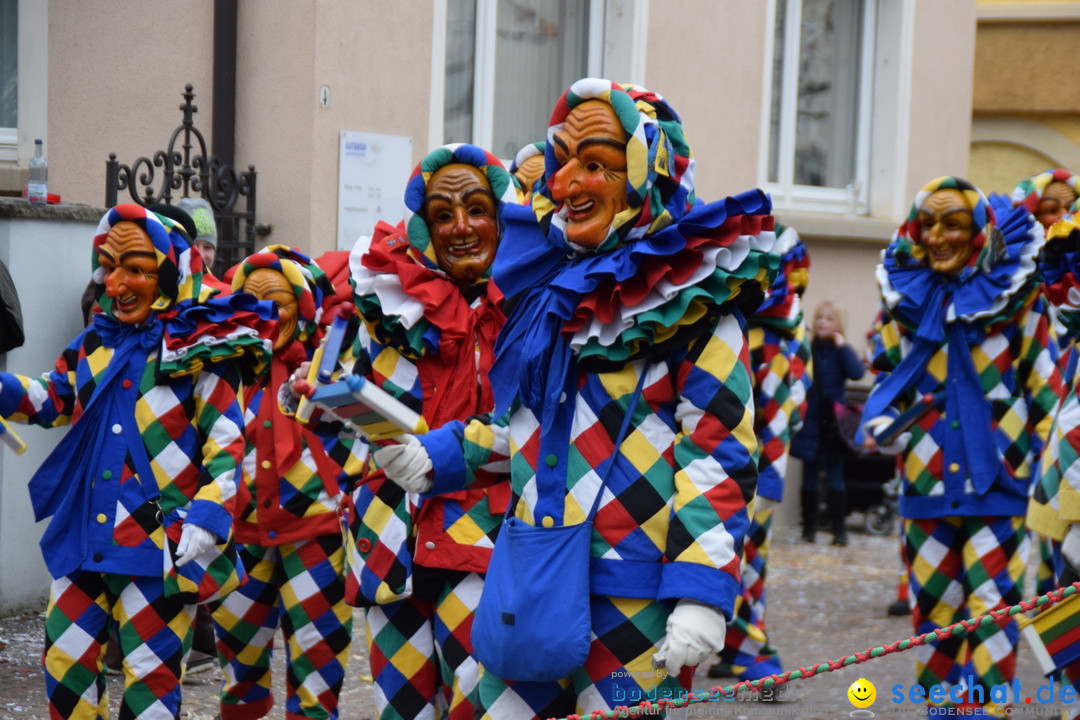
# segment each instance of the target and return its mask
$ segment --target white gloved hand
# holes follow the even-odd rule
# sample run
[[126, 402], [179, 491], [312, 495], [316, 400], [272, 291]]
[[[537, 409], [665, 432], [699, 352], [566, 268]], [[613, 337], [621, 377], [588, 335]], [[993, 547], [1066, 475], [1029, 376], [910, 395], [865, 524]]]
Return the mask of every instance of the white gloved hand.
[[214, 533], [194, 524], [184, 523], [182, 530], [182, 534], [177, 546], [177, 559], [175, 563], [177, 567], [184, 565], [213, 547], [217, 544], [217, 539]]
[[911, 439], [911, 432], [904, 432], [897, 436], [890, 445], [878, 445], [878, 452], [885, 455], [898, 455], [904, 452], [907, 448]]
[[666, 655], [665, 665], [667, 673], [672, 676], [679, 674], [683, 667], [690, 667], [698, 665], [724, 648], [727, 628], [723, 614], [715, 607], [687, 599], [680, 599], [667, 621], [667, 634], [660, 646], [659, 653]]
[[757, 495], [754, 501], [754, 511], [755, 515], [771, 510], [781, 501], [763, 496]]
[[373, 458], [378, 467], [383, 469], [388, 478], [409, 492], [418, 493], [426, 493], [432, 488], [433, 482], [429, 475], [433, 468], [432, 462], [422, 443], [414, 436], [408, 435], [403, 443], [382, 447], [374, 451]]
[[911, 432], [900, 433], [889, 445], [881, 445], [877, 443], [877, 435], [883, 431], [894, 422], [895, 418], [888, 416], [878, 416], [866, 422], [864, 426], [864, 432], [874, 439], [874, 450], [882, 454], [895, 455], [902, 453], [907, 447], [911, 439]]
[[1061, 548], [1062, 555], [1068, 564], [1075, 570], [1080, 570], [1080, 523], [1071, 525], [1063, 541]]

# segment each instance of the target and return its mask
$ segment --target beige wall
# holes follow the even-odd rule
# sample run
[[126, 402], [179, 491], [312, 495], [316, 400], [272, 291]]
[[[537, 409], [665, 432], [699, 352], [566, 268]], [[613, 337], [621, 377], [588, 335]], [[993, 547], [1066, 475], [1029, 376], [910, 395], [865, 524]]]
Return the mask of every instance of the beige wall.
[[[196, 93], [197, 125], [210, 135], [212, 35], [197, 28], [211, 28], [213, 4], [202, 0], [176, 0], [163, 4], [129, 0], [87, 0], [78, 2], [52, 2], [49, 7], [48, 159], [50, 192], [59, 193], [65, 202], [102, 206], [105, 198], [105, 166], [109, 152], [116, 152], [120, 161], [127, 163], [165, 148], [171, 131], [181, 122], [179, 108], [185, 83], [193, 83]], [[189, 32], [170, 31], [169, 27], [197, 29]]]
[[428, 136], [432, 57], [431, 53], [433, 14], [431, 2], [388, 3], [320, 0], [316, 51], [315, 80], [311, 92], [312, 101], [320, 84], [331, 87], [331, 106], [316, 113], [313, 151], [311, 157], [314, 193], [312, 199], [312, 249], [317, 253], [334, 248], [336, 241], [338, 150], [339, 132], [345, 130], [409, 136], [413, 141], [413, 165], [430, 150]]
[[972, 144], [967, 178], [986, 194], [997, 193], [1008, 195], [1020, 180], [1031, 177], [1049, 168], [1058, 166], [1058, 162], [1047, 156], [1031, 149], [1003, 143], [980, 143]]
[[975, 58], [977, 79], [973, 101], [974, 113], [1069, 113], [1075, 115], [1080, 105], [1080, 83], [1067, 81], [1071, 76], [1062, 60], [1062, 51], [1080, 45], [1080, 21], [1057, 20], [1053, 22], [1008, 23], [979, 23]]
[[[34, 376], [51, 371], [65, 346], [81, 331], [80, 297], [90, 270], [90, 240], [96, 226], [96, 213], [88, 213], [89, 217], [68, 208], [47, 207], [12, 217], [0, 199], [0, 258], [10, 270], [19, 297], [25, 333], [25, 344], [0, 356], [0, 370]], [[0, 448], [0, 549], [0, 617], [24, 608], [41, 608], [47, 596], [51, 580], [37, 544], [48, 523], [35, 523], [27, 482], [67, 432], [65, 428], [46, 428], [20, 424], [13, 427], [28, 445], [25, 452], [18, 455], [6, 447]], [[47, 257], [49, 277], [80, 278], [77, 282], [54, 284], [42, 293], [40, 284], [42, 261]]]
[[698, 196], [707, 201], [746, 190], [758, 184], [758, 156], [761, 133], [763, 48], [766, 29], [766, 3], [723, 0], [707, 3], [694, 0], [654, 0], [650, 5], [646, 86], [664, 96], [681, 116], [697, 162], [696, 184]]
[[935, 0], [919, 0], [916, 4], [913, 33], [917, 41], [912, 59], [910, 113], [910, 132], [908, 138], [907, 174], [902, 203], [892, 220], [899, 222], [917, 191], [929, 181], [943, 175], [966, 176], [971, 130], [970, 110], [973, 84], [972, 66], [975, 44], [976, 9], [974, 2], [939, 2]]
[[[338, 141], [340, 130], [399, 134], [413, 138], [414, 163], [427, 151], [431, 73], [432, 5], [426, 2], [404, 3], [268, 0], [241, 0], [238, 7], [236, 167], [257, 166], [257, 221], [274, 227], [267, 241], [295, 245], [316, 255], [333, 248], [336, 240]], [[114, 152], [126, 164], [165, 148], [171, 133], [179, 124], [184, 83], [195, 85], [196, 125], [211, 141], [213, 4], [204, 0], [176, 0], [167, 4], [122, 0], [92, 0], [78, 3], [50, 4], [49, 138], [50, 190], [61, 193], [64, 201], [102, 206], [105, 192], [104, 173], [108, 152]], [[319, 108], [319, 86], [331, 87], [330, 108]], [[169, 34], [169, 25], [187, 30]]]
[[273, 225], [273, 231], [264, 241], [310, 250], [313, 231], [312, 199], [314, 195], [312, 155], [315, 114], [317, 110], [317, 90], [314, 86], [314, 49], [317, 43], [315, 14], [312, 3], [275, 0], [240, 1], [238, 10], [236, 132], [236, 164], [243, 169], [254, 163], [257, 173], [257, 216], [259, 224]]
[[[1006, 3], [981, 0], [982, 15], [977, 27], [973, 95], [974, 131], [971, 144], [968, 177], [985, 192], [1009, 193], [1019, 181], [1052, 167], [1080, 170], [1080, 84], [1062, 81], [1063, 74], [1053, 69], [1059, 66], [1061, 49], [1076, 47], [1080, 40], [1080, 2], [1046, 2]], [[1003, 18], [994, 14], [1004, 5], [1013, 6]]]

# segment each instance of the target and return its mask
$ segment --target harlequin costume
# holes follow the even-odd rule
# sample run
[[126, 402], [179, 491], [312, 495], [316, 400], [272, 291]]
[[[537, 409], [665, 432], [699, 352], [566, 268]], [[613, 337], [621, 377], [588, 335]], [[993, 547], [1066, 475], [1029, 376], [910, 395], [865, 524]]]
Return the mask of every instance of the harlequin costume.
[[[497, 474], [478, 472], [478, 487], [424, 500], [420, 505], [375, 468], [355, 493], [359, 560], [355, 603], [365, 606], [375, 698], [380, 720], [447, 717], [453, 720], [473, 720], [479, 669], [472, 655], [471, 627], [495, 537], [511, 493], [506, 483], [496, 483]], [[498, 206], [518, 202], [512, 178], [493, 155], [475, 146], [455, 143], [430, 152], [415, 169], [406, 188], [405, 202], [409, 213], [404, 225], [378, 224], [368, 248], [361, 243], [350, 259], [357, 307], [363, 321], [358, 335], [356, 372], [361, 372], [422, 414], [431, 427], [492, 411], [494, 402], [488, 378], [496, 337], [505, 319], [500, 306], [501, 296], [486, 272], [474, 285], [462, 287], [440, 268], [422, 210], [429, 180], [438, 169], [460, 162], [483, 170]]]
[[116, 318], [114, 299], [102, 294], [91, 324], [66, 347], [51, 373], [37, 378], [0, 372], [0, 416], [45, 427], [72, 426], [29, 483], [36, 519], [53, 517], [40, 543], [53, 580], [46, 616], [44, 667], [52, 717], [95, 718], [109, 716], [102, 661], [110, 623], [118, 623], [126, 680], [120, 716], [148, 718], [179, 717], [182, 663], [196, 606], [166, 595], [163, 574], [165, 526], [173, 543], [178, 539], [182, 523], [192, 523], [213, 533], [223, 545], [231, 541], [232, 507], [243, 448], [243, 419], [238, 395], [243, 377], [262, 371], [269, 359], [270, 312], [251, 298], [210, 298], [188, 242], [173, 223], [135, 204], [111, 208], [98, 225], [92, 258], [93, 279], [101, 288], [105, 273], [98, 263], [98, 250], [115, 224], [129, 221], [148, 233], [158, 267], [158, 296], [145, 323], [123, 323]]
[[[880, 371], [864, 411], [864, 421], [903, 409], [929, 395], [926, 413], [913, 427], [900, 464], [902, 488], [899, 500], [916, 631], [921, 634], [1020, 601], [1027, 548], [1025, 516], [1037, 449], [1045, 442], [1060, 388], [1055, 345], [1035, 259], [1045, 239], [1042, 230], [1025, 209], [992, 208], [983, 195], [966, 181], [946, 176], [930, 183], [919, 192], [909, 215], [882, 256], [878, 278], [885, 315], [874, 365]], [[1017, 630], [1014, 622], [1001, 628], [993, 626], [916, 648], [916, 678], [924, 688], [938, 683], [948, 688], [971, 676], [987, 692], [990, 686], [1010, 681], [1015, 675]], [[975, 232], [971, 259], [955, 278], [931, 270], [920, 242], [919, 209], [932, 192], [945, 189], [959, 190], [971, 209]]]
[[[1062, 254], [1055, 246], [1067, 241], [1072, 230], [1059, 228], [1056, 234], [1051, 233], [1052, 228], [1047, 228], [1047, 243], [1043, 253], [1052, 256], [1040, 264], [1044, 274], [1044, 291], [1050, 299], [1051, 316], [1060, 351], [1059, 365], [1063, 373], [1070, 354], [1066, 351], [1074, 342], [1075, 332], [1071, 334], [1059, 321], [1058, 302], [1064, 300], [1068, 288], [1067, 275], [1059, 263]], [[1053, 168], [1020, 182], [1012, 192], [1011, 201], [1014, 206], [1022, 206], [1030, 212], [1036, 213], [1045, 190], [1052, 183], [1056, 182], [1065, 184], [1080, 197], [1080, 179], [1064, 168]], [[1043, 594], [1055, 588], [1055, 539], [1037, 534], [1032, 536], [1032, 559], [1037, 565], [1035, 576], [1035, 592]], [[1053, 287], [1064, 280], [1065, 287]], [[996, 199], [991, 195], [992, 202]]]
[[313, 352], [322, 336], [321, 322], [325, 302], [334, 296], [334, 289], [317, 264], [297, 249], [275, 244], [243, 260], [232, 277], [232, 292], [242, 295], [246, 280], [260, 268], [280, 272], [296, 295], [298, 321], [291, 342], [275, 349], [268, 374], [244, 392], [247, 447], [243, 465], [243, 482], [238, 489], [235, 531], [249, 581], [224, 598], [213, 612], [219, 657], [224, 671], [220, 710], [223, 720], [247, 720], [268, 715], [274, 703], [271, 685], [274, 637], [279, 629], [286, 645], [286, 718], [338, 718], [338, 697], [343, 683], [352, 639], [352, 610], [344, 601], [344, 553], [338, 515], [347, 475], [359, 473], [362, 459], [353, 455], [354, 439], [322, 438], [283, 414], [277, 402], [279, 388]]
[[[1079, 568], [1068, 567], [1060, 552], [1061, 543], [1072, 524], [1080, 522], [1080, 400], [1078, 396], [1077, 373], [1078, 356], [1075, 341], [1080, 332], [1080, 226], [1074, 216], [1061, 219], [1049, 229], [1047, 244], [1040, 266], [1048, 299], [1054, 308], [1062, 352], [1059, 366], [1062, 370], [1063, 393], [1040, 464], [1040, 477], [1035, 486], [1027, 516], [1030, 529], [1048, 540], [1051, 549], [1050, 560], [1054, 573], [1048, 584], [1038, 586], [1040, 592], [1080, 580]], [[1080, 662], [1064, 668], [1064, 675], [1075, 689], [1080, 681]], [[1080, 718], [1080, 708], [1068, 708], [1064, 717]]]
[[[755, 406], [755, 430], [759, 443], [757, 496], [780, 502], [783, 498], [784, 482], [792, 433], [801, 425], [809, 381], [810, 350], [801, 307], [799, 287], [805, 288], [810, 260], [805, 247], [794, 229], [776, 224], [777, 241], [772, 253], [778, 256], [780, 270], [773, 282], [762, 305], [748, 318], [748, 337]], [[765, 591], [773, 509], [756, 507], [744, 543], [740, 586], [720, 663], [708, 672], [713, 677], [734, 676], [744, 680], [757, 679], [784, 671], [777, 652], [769, 643], [765, 627]]]
[[[740, 554], [757, 477], [749, 357], [739, 303], [756, 309], [776, 270], [769, 199], [758, 190], [711, 204], [698, 203], [693, 193], [693, 158], [678, 116], [658, 94], [605, 80], [587, 79], [575, 83], [558, 101], [549, 124], [544, 174], [529, 206], [504, 206], [505, 232], [492, 274], [512, 309], [500, 335], [492, 375], [499, 422], [451, 423], [419, 437], [434, 465], [432, 494], [461, 489], [479, 467], [510, 465], [517, 517], [531, 525], [581, 524], [598, 491], [601, 479], [593, 469], [614, 456], [593, 529], [590, 569], [592, 644], [585, 666], [559, 681], [512, 683], [485, 671], [480, 682], [480, 701], [486, 718], [548, 717], [608, 707], [652, 690], [677, 693], [690, 673], [677, 679], [653, 671], [649, 660], [663, 639], [667, 619], [678, 599], [687, 598], [718, 607], [729, 619], [738, 589]], [[583, 251], [565, 239], [567, 207], [553, 202], [549, 182], [559, 168], [551, 139], [574, 107], [591, 98], [611, 104], [626, 134], [628, 209], [619, 214], [597, 251]], [[612, 439], [626, 415], [630, 397], [642, 374], [646, 377], [624, 441], [616, 448]]]

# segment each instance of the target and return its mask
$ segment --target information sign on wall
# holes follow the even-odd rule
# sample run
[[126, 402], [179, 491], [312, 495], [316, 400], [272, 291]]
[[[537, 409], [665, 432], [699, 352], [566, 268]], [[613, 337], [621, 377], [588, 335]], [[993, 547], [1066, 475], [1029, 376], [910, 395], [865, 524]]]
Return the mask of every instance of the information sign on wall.
[[379, 219], [395, 225], [405, 216], [404, 192], [409, 176], [413, 170], [412, 153], [412, 141], [411, 137], [363, 132], [342, 131], [340, 135], [337, 246], [339, 250], [351, 250], [360, 235], [370, 235]]

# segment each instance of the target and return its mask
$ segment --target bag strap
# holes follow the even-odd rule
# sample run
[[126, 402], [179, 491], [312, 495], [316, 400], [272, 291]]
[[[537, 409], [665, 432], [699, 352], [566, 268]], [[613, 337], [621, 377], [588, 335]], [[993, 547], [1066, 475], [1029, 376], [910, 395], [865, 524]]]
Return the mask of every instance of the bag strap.
[[595, 499], [586, 520], [590, 522], [598, 511], [611, 469], [619, 456], [619, 449], [626, 434], [635, 408], [642, 391], [648, 368], [648, 362], [646, 361], [631, 399], [614, 443], [614, 448], [601, 477], [601, 483]]
[[[585, 522], [591, 521], [598, 510], [604, 489], [611, 469], [618, 455], [619, 447], [624, 439], [635, 408], [644, 386], [644, 382], [648, 367], [647, 360], [631, 399], [614, 443], [614, 451], [609, 458], [601, 476], [601, 484]], [[504, 521], [514, 516], [520, 497], [513, 497], [504, 516]]]

